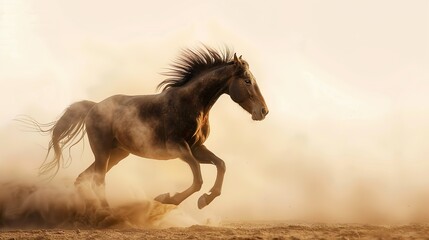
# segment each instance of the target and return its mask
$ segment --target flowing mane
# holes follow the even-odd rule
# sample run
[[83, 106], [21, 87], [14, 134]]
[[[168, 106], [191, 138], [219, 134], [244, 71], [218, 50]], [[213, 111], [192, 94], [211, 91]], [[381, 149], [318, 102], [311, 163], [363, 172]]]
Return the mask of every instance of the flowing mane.
[[184, 85], [188, 82], [195, 76], [205, 70], [218, 66], [231, 63], [233, 59], [233, 55], [231, 50], [226, 47], [223, 51], [219, 51], [209, 47], [205, 46], [195, 49], [186, 49], [182, 50], [181, 54], [178, 59], [171, 64], [168, 72], [163, 73], [163, 75], [170, 77], [160, 83], [157, 87], [157, 89], [162, 89], [164, 91], [169, 88], [174, 87], [179, 87]]

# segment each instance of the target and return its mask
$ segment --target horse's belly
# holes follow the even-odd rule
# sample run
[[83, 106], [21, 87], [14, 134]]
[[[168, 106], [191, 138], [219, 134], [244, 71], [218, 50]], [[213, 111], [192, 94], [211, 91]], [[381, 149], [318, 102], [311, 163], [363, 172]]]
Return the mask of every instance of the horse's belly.
[[165, 145], [165, 141], [159, 137], [159, 134], [150, 127], [143, 124], [140, 125], [133, 128], [125, 129], [116, 133], [116, 137], [119, 147], [124, 149], [133, 154], [141, 157], [154, 159], [165, 160], [175, 158], [177, 157], [169, 152]]
[[157, 149], [158, 150], [153, 150], [153, 149], [150, 151], [142, 151], [130, 152], [133, 154], [140, 157], [152, 159], [161, 160], [167, 160], [171, 159], [176, 158], [176, 157], [170, 154], [166, 151]]
[[155, 159], [160, 160], [166, 160], [175, 158], [178, 156], [173, 156], [164, 146], [160, 146], [151, 144], [132, 144], [122, 143], [119, 139], [119, 147], [131, 153], [131, 154], [145, 158]]

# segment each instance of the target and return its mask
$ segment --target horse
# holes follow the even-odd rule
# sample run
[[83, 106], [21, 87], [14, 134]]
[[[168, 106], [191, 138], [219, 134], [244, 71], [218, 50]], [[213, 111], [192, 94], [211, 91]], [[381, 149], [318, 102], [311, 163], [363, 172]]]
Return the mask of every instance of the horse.
[[104, 191], [106, 173], [113, 167], [130, 154], [145, 158], [160, 160], [180, 159], [187, 163], [192, 171], [193, 177], [192, 185], [183, 191], [172, 195], [166, 193], [158, 196], [154, 199], [160, 203], [177, 205], [202, 188], [203, 181], [199, 164], [214, 164], [217, 169], [216, 180], [209, 193], [204, 193], [198, 200], [198, 208], [201, 209], [211, 203], [221, 192], [226, 166], [224, 161], [209, 150], [204, 144], [209, 135], [209, 111], [221, 95], [226, 94], [251, 115], [253, 120], [262, 121], [269, 111], [254, 76], [249, 69], [249, 63], [226, 47], [222, 52], [204, 45], [193, 49], [183, 49], [177, 60], [173, 62], [165, 74], [167, 78], [158, 85], [159, 93], [151, 95], [115, 95], [107, 98], [98, 103], [87, 100], [76, 102], [69, 106], [58, 120], [47, 130], [51, 135], [47, 156], [53, 149], [54, 155], [51, 161], [45, 161], [40, 168], [42, 174], [55, 170], [54, 177], [63, 161], [62, 152], [66, 146], [73, 142], [77, 144], [86, 134], [95, 159], [93, 163], [76, 178], [75, 186], [88, 180], [92, 183], [92, 189], [103, 207], [109, 207]]

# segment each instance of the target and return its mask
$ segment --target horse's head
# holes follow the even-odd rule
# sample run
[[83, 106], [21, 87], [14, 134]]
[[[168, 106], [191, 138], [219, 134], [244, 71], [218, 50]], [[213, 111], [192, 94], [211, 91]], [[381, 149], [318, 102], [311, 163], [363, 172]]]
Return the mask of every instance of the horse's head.
[[229, 94], [232, 100], [240, 105], [244, 109], [251, 114], [253, 120], [263, 120], [268, 113], [268, 108], [262, 95], [260, 91], [256, 81], [252, 73], [250, 72], [248, 63], [240, 57], [238, 59], [235, 53], [234, 56], [234, 73], [229, 86]]

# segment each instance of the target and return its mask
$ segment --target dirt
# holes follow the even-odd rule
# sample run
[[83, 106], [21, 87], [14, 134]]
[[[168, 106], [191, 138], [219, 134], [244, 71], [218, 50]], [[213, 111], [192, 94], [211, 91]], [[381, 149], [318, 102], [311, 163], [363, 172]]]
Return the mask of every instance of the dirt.
[[25, 239], [166, 239], [429, 239], [429, 223], [404, 225], [373, 225], [351, 224], [311, 224], [283, 222], [228, 222], [204, 225], [194, 225], [198, 223], [175, 206], [163, 204], [149, 199], [126, 203], [106, 209], [101, 207], [93, 196], [83, 189], [63, 184], [39, 184], [13, 181], [11, 182], [0, 182], [0, 232], [0, 240]]
[[7, 230], [0, 230], [0, 239], [10, 240], [13, 239], [124, 239], [429, 239], [429, 225], [423, 225], [386, 226], [364, 225], [342, 224], [298, 224], [276, 223], [228, 223], [217, 227], [209, 226], [196, 225], [184, 228], [148, 229], [125, 228], [121, 229], [41, 229], [25, 230], [21, 229]]

